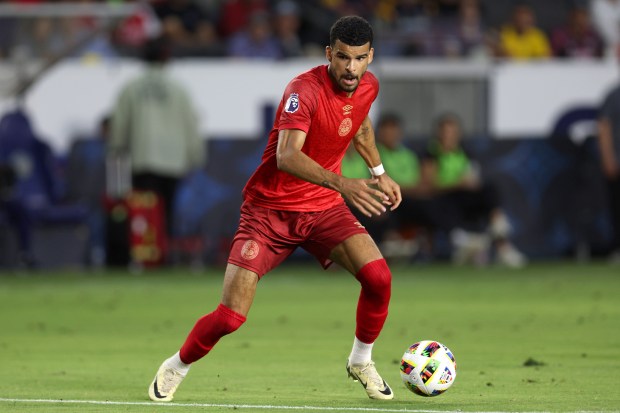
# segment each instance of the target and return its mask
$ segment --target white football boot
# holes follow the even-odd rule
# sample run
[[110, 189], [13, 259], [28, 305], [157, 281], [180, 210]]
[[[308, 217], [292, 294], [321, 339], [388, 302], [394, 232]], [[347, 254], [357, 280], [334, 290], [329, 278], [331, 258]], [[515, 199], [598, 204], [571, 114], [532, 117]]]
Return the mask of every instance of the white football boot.
[[386, 400], [393, 399], [394, 396], [391, 388], [379, 374], [376, 369], [373, 361], [370, 361], [365, 364], [351, 364], [347, 361], [346, 369], [350, 378], [351, 378], [355, 381], [359, 381], [364, 388], [371, 399], [379, 399]]
[[148, 391], [150, 399], [157, 402], [168, 402], [172, 400], [176, 390], [185, 377], [185, 375], [170, 367], [164, 362], [160, 367], [153, 381], [150, 386]]
[[451, 231], [450, 236], [453, 249], [452, 262], [457, 265], [474, 264], [480, 266], [485, 266], [487, 263], [490, 244], [491, 240], [486, 234], [466, 231], [462, 229], [458, 228]]
[[507, 243], [507, 244], [497, 247], [497, 262], [502, 265], [506, 266], [510, 268], [522, 268], [528, 264], [528, 260], [526, 256], [518, 250], [511, 244]]

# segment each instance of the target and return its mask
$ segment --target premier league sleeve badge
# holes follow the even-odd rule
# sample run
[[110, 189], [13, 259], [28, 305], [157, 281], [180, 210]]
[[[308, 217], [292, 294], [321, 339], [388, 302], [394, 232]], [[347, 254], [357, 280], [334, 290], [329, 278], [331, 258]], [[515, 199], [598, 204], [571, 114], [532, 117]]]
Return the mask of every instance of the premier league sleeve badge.
[[291, 93], [285, 104], [285, 112], [290, 113], [295, 113], [299, 108], [299, 97], [298, 93]]

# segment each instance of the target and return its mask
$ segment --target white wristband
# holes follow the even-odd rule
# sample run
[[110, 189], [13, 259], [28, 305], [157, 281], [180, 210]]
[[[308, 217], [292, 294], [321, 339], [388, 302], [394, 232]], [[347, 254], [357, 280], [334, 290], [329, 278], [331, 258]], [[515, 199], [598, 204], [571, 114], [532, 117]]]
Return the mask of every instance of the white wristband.
[[371, 174], [371, 175], [376, 177], [381, 175], [385, 173], [385, 170], [382, 164], [377, 165], [379, 166], [374, 167], [370, 167], [368, 168]]

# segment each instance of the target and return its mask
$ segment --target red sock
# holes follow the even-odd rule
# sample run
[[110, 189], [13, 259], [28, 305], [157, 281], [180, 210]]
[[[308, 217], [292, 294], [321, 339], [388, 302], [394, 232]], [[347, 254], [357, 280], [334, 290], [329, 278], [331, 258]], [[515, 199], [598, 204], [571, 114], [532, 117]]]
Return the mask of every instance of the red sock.
[[356, 321], [356, 337], [361, 341], [368, 344], [374, 343], [382, 329], [388, 314], [388, 309], [391, 293], [391, 273], [385, 259], [379, 259], [371, 262], [362, 267], [356, 275], [356, 276], [362, 287], [358, 303]]
[[188, 336], [180, 351], [180, 357], [183, 362], [187, 364], [193, 363], [203, 357], [213, 348], [220, 338], [235, 331], [246, 321], [246, 317], [230, 309], [222, 304], [220, 304], [215, 311], [202, 317], [198, 320]]

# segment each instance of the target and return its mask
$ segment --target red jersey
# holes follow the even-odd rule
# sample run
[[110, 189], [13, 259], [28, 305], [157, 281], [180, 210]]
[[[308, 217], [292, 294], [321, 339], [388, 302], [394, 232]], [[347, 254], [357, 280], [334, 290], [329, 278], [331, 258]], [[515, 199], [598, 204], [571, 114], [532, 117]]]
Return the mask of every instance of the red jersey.
[[327, 64], [314, 68], [294, 78], [287, 86], [276, 113], [275, 119], [261, 163], [247, 183], [243, 191], [245, 201], [270, 209], [305, 212], [322, 211], [344, 202], [340, 194], [333, 190], [305, 181], [277, 168], [276, 152], [279, 130], [296, 129], [304, 131], [307, 135], [301, 151], [324, 168], [337, 174], [341, 174], [341, 163], [350, 142], [359, 129], [379, 91], [378, 79], [371, 73], [366, 71], [351, 98], [330, 79]]

